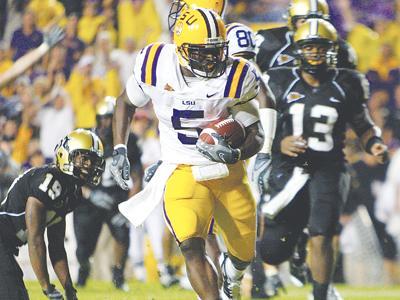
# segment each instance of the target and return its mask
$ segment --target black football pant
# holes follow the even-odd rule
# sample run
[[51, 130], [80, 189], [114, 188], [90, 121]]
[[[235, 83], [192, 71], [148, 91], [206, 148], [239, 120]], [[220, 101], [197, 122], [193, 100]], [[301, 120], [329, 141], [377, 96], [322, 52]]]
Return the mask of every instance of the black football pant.
[[9, 249], [3, 240], [0, 232], [0, 300], [29, 300], [28, 293], [24, 284], [23, 277], [23, 273], [21, 269], [16, 261], [13, 251]]
[[[286, 207], [273, 219], [265, 218], [264, 223], [264, 233], [259, 242], [260, 255], [265, 263], [277, 265], [289, 259], [294, 252], [297, 243], [305, 227], [307, 227], [311, 236], [323, 235], [324, 236], [332, 236], [340, 233], [341, 227], [339, 223], [339, 218], [343, 204], [348, 195], [349, 177], [344, 169], [334, 167], [330, 168], [322, 168], [315, 170], [310, 174], [310, 178], [294, 197], [290, 204]], [[290, 189], [290, 181], [293, 173], [291, 169], [286, 170], [277, 168], [276, 170], [272, 169], [270, 177], [271, 199], [276, 195], [286, 189]]]
[[93, 255], [103, 224], [106, 223], [110, 230], [113, 237], [120, 243], [125, 244], [128, 248], [129, 244], [129, 226], [126, 221], [115, 207], [115, 210], [109, 211], [96, 207], [88, 201], [83, 203], [74, 210], [74, 228], [77, 244], [76, 256], [80, 265], [84, 265], [88, 264], [89, 258]]

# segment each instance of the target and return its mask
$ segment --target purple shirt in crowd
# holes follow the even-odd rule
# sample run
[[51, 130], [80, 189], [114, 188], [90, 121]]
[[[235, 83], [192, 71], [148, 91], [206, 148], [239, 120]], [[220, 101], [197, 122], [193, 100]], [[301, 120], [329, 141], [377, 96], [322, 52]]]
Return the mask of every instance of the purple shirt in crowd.
[[24, 34], [22, 28], [16, 30], [13, 34], [11, 42], [11, 47], [16, 50], [13, 58], [14, 62], [16, 60], [25, 54], [30, 50], [38, 47], [43, 41], [43, 35], [40, 31], [35, 29], [32, 33], [31, 35], [27, 36]]

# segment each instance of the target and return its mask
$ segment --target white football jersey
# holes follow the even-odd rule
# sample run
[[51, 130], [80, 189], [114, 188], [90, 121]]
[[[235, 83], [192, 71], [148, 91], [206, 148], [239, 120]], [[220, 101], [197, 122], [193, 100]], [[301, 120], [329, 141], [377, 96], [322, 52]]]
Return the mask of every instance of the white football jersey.
[[229, 58], [226, 71], [221, 77], [210, 79], [205, 79], [194, 77], [183, 77], [175, 50], [176, 46], [172, 44], [155, 43], [144, 48], [137, 57], [134, 69], [134, 73], [129, 79], [126, 86], [126, 91], [129, 99], [137, 107], [144, 106], [151, 98], [159, 123], [160, 139], [162, 160], [173, 163], [195, 165], [209, 164], [210, 160], [202, 156], [196, 149], [195, 145], [202, 129], [215, 120], [227, 117], [231, 114], [230, 109], [233, 105], [247, 102], [256, 97], [258, 93], [260, 76], [252, 64], [243, 59]]

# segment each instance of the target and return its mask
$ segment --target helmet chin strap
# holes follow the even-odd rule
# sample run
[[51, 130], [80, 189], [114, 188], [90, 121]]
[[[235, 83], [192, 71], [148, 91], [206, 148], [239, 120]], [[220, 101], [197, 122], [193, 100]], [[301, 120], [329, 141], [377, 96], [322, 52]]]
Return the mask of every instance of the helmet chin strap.
[[300, 66], [300, 69], [305, 72], [316, 77], [320, 78], [322, 77], [323, 78], [328, 72], [329, 66], [325, 63], [323, 63], [319, 65], [313, 66], [306, 62], [302, 62]]

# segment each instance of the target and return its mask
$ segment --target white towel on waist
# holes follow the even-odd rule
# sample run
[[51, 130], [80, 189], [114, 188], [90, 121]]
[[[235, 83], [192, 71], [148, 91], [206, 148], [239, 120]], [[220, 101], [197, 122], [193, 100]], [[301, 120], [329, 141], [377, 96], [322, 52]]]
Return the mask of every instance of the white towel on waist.
[[140, 226], [151, 213], [163, 198], [164, 190], [167, 181], [177, 166], [176, 164], [167, 163], [163, 162], [159, 167], [156, 172], [154, 176], [148, 184], [144, 188], [144, 189], [126, 201], [120, 203], [118, 207], [122, 215], [124, 215], [135, 227]]

